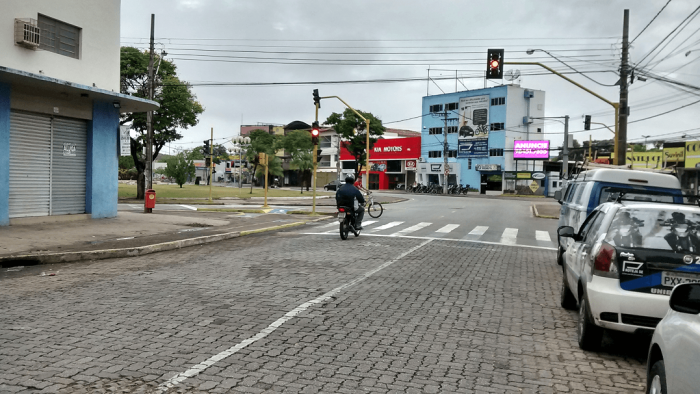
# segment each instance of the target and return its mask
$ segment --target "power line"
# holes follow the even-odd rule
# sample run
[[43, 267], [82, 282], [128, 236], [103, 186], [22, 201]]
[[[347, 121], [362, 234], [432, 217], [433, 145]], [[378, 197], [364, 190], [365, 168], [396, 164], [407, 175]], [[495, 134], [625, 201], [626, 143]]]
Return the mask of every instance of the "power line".
[[640, 32], [630, 43], [630, 45], [649, 27], [660, 14], [666, 7], [671, 1], [672, 0], [668, 0], [668, 1], [658, 12], [652, 19]]
[[699, 6], [690, 14], [675, 28], [663, 39], [645, 56], [640, 60], [637, 64], [641, 66], [642, 62], [649, 56], [665, 41], [677, 30], [690, 18], [694, 16], [700, 8], [700, 6]]
[[[229, 38], [188, 38], [166, 37], [157, 37], [156, 40], [171, 40], [194, 41], [242, 41], [246, 42], [250, 41], [271, 42], [424, 42], [447, 41], [505, 41], [512, 40], [516, 41], [531, 40], [589, 40], [603, 40], [616, 39], [619, 37], [613, 36], [606, 36], [604, 37], [570, 37], [566, 38], [556, 37], [525, 37], [503, 38], [466, 38], [452, 39], [446, 38], [430, 39], [273, 39]], [[120, 39], [144, 39], [141, 37], [120, 37]]]

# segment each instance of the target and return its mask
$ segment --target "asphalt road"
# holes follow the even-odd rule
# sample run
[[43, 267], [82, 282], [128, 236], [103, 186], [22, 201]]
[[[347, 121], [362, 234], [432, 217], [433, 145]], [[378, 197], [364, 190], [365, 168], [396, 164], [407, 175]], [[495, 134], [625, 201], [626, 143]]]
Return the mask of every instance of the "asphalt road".
[[[553, 232], [556, 221], [531, 217], [528, 202], [419, 196], [406, 203], [394, 204], [359, 237], [341, 241], [332, 222], [283, 232], [250, 236], [213, 244], [142, 257], [64, 265], [57, 276], [26, 276], [0, 281], [0, 366], [0, 392], [80, 393], [107, 392], [259, 393], [296, 392], [350, 393], [363, 392], [552, 393], [556, 392], [641, 393], [644, 389], [644, 367], [648, 338], [625, 335], [606, 335], [601, 352], [581, 352], [575, 340], [576, 313], [558, 307], [558, 295], [561, 273], [550, 245], [538, 245], [535, 231]], [[489, 227], [480, 235], [467, 238], [475, 227]], [[459, 225], [446, 232], [436, 232], [450, 224]], [[404, 223], [379, 230], [394, 221]]]

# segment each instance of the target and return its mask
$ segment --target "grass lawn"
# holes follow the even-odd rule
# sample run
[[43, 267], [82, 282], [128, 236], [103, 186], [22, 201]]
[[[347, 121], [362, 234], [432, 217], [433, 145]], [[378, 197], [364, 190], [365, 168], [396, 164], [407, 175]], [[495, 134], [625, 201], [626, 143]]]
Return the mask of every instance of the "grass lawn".
[[[177, 184], [172, 185], [156, 184], [154, 188], [158, 200], [171, 198], [186, 199], [209, 198], [209, 186], [203, 185], [183, 185], [182, 189]], [[238, 197], [242, 198], [257, 197], [264, 197], [264, 190], [261, 188], [253, 188], [253, 193], [250, 195], [250, 187], [242, 189], [229, 187], [212, 186], [212, 198], [217, 199], [223, 197]], [[312, 191], [305, 191], [302, 195], [299, 190], [290, 190], [268, 189], [268, 197], [312, 197]], [[137, 193], [137, 186], [119, 183], [118, 198], [135, 198]], [[326, 192], [317, 192], [317, 196], [334, 194]]]

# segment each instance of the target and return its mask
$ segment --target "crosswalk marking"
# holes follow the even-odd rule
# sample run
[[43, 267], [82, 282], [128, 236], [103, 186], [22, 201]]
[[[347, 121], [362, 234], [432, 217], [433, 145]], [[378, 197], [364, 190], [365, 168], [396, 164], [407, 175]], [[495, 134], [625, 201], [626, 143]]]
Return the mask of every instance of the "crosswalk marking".
[[398, 236], [408, 234], [419, 230], [423, 228], [431, 225], [433, 223], [426, 222], [422, 222], [412, 226], [404, 229], [397, 232], [393, 234], [390, 235], [394, 236]]
[[438, 233], [448, 233], [460, 226], [459, 224], [449, 224], [445, 226], [435, 231]]
[[517, 235], [518, 231], [518, 229], [514, 228], [506, 228], [503, 232], [501, 238], [501, 242], [505, 244], [515, 244], [516, 242]]
[[391, 222], [381, 226], [374, 228], [375, 231], [383, 230], [400, 225], [400, 224], [405, 223], [402, 221], [398, 221], [394, 222]]
[[483, 235], [488, 229], [490, 227], [486, 226], [477, 226], [471, 231], [470, 231], [468, 235], [479, 236]]
[[363, 221], [362, 224], [363, 228], [367, 226], [377, 222], [378, 221]]
[[538, 241], [542, 241], [551, 242], [551, 238], [550, 237], [549, 232], [536, 230], [536, 240]]

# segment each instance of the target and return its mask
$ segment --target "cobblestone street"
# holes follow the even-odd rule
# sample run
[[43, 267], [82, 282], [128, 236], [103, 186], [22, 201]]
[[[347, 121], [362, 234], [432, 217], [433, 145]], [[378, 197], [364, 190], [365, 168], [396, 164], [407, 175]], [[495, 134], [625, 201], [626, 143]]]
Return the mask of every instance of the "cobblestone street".
[[606, 337], [601, 353], [581, 352], [575, 340], [576, 314], [558, 307], [561, 271], [551, 250], [459, 241], [361, 236], [344, 242], [326, 236], [304, 235], [297, 229], [286, 232], [256, 235], [198, 247], [134, 258], [53, 266], [57, 276], [19, 275], [0, 281], [0, 365], [0, 393], [185, 392], [189, 393], [278, 392], [518, 393], [583, 392], [606, 393], [643, 393], [648, 339], [631, 336]]

